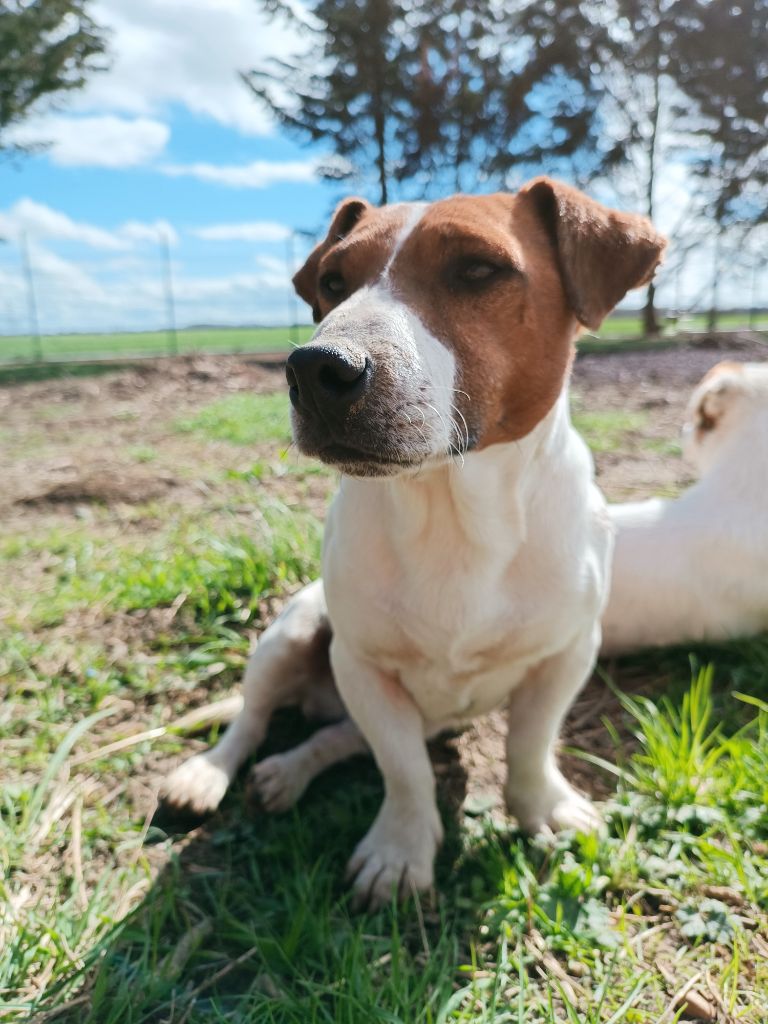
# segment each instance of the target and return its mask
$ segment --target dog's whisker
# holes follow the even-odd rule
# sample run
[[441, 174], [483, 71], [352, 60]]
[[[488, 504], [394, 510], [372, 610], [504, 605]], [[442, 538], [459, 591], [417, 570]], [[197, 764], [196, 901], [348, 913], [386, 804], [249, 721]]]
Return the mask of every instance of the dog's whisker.
[[462, 441], [463, 450], [466, 451], [469, 449], [469, 428], [466, 419], [460, 409], [453, 403], [451, 403], [451, 408], [454, 413], [459, 416], [463, 425], [463, 435], [461, 439]]
[[424, 389], [429, 390], [436, 391], [440, 390], [449, 391], [456, 394], [464, 396], [468, 401], [472, 401], [468, 393], [462, 390], [449, 385], [441, 385], [428, 383], [423, 385]]
[[454, 459], [454, 451], [456, 456], [460, 457], [463, 466], [463, 454], [460, 447], [456, 447], [452, 439], [454, 431], [460, 437], [456, 423], [452, 418], [450, 419], [451, 427], [454, 429], [449, 431], [444, 417], [437, 407], [427, 402], [426, 407], [432, 410], [438, 418], [443, 428], [446, 432], [450, 457]]

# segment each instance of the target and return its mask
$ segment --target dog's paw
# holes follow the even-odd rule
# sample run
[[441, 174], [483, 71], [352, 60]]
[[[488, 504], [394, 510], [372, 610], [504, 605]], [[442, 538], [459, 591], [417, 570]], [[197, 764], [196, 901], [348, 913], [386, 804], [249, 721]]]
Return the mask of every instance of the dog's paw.
[[353, 882], [353, 908], [374, 910], [390, 902], [393, 896], [401, 901], [414, 892], [428, 890], [433, 884], [433, 860], [442, 835], [442, 830], [436, 811], [432, 815], [428, 809], [416, 820], [412, 815], [406, 820], [398, 819], [398, 815], [385, 805], [371, 829], [357, 847], [348, 865], [347, 878]]
[[192, 757], [176, 769], [161, 786], [159, 795], [164, 804], [173, 808], [190, 811], [198, 815], [204, 815], [215, 810], [223, 798], [230, 782], [227, 773], [208, 759], [204, 753]]
[[507, 793], [507, 805], [510, 813], [514, 815], [523, 831], [533, 833], [571, 829], [581, 832], [599, 831], [603, 823], [600, 814], [591, 802], [575, 790], [558, 772], [537, 793]]
[[599, 812], [591, 802], [575, 790], [569, 787], [570, 792], [565, 796], [560, 798], [551, 810], [547, 818], [546, 825], [554, 831], [573, 829], [580, 832], [588, 832], [599, 831], [603, 826], [603, 820]]
[[285, 811], [294, 805], [303, 793], [308, 781], [306, 774], [297, 760], [289, 753], [274, 755], [254, 765], [250, 772], [248, 780], [249, 796], [257, 800], [266, 811], [276, 813]]

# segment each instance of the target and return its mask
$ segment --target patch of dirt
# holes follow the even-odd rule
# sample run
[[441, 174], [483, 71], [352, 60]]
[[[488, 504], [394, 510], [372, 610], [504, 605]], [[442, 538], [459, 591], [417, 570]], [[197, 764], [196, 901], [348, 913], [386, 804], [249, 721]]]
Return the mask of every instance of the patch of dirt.
[[136, 467], [115, 465], [107, 463], [95, 463], [84, 468], [77, 467], [72, 463], [56, 468], [67, 475], [61, 480], [45, 479], [28, 494], [16, 499], [17, 504], [32, 506], [48, 503], [79, 503], [96, 502], [106, 504], [129, 503], [142, 503], [166, 494], [175, 484], [174, 478], [168, 473], [152, 474]]
[[[764, 361], [768, 356], [768, 344], [752, 338], [748, 339], [737, 336], [723, 335], [713, 339], [704, 339], [670, 348], [618, 353], [579, 355], [575, 365], [574, 379], [580, 386], [591, 388], [602, 384], [616, 386], [632, 406], [634, 388], [655, 385], [668, 389], [690, 388], [713, 366], [722, 360], [743, 361]], [[687, 393], [678, 396], [685, 402]]]
[[256, 359], [194, 358], [154, 360], [93, 378], [66, 378], [0, 386], [0, 513], [8, 530], [31, 531], [30, 515], [40, 516], [40, 528], [50, 528], [70, 518], [78, 505], [98, 503], [115, 506], [167, 499], [192, 505], [199, 503], [209, 467], [218, 461], [217, 445], [206, 446], [174, 429], [176, 419], [194, 415], [200, 407], [227, 394], [243, 391], [258, 393], [274, 392], [285, 382], [281, 364], [263, 364]]

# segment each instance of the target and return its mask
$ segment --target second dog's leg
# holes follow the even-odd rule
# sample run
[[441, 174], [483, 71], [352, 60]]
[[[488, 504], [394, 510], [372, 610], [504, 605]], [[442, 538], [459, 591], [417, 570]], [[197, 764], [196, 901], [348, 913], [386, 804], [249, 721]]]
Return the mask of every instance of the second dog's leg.
[[212, 811], [217, 807], [242, 763], [262, 742], [272, 713], [278, 707], [298, 703], [312, 682], [313, 656], [318, 646], [319, 634], [329, 634], [322, 583], [318, 580], [297, 594], [278, 618], [264, 633], [246, 668], [243, 689], [243, 708], [215, 747], [188, 760], [173, 772], [161, 788], [161, 797], [167, 804], [202, 814]]
[[368, 747], [356, 725], [348, 717], [339, 722], [320, 729], [307, 741], [295, 748], [272, 756], [254, 765], [250, 773], [249, 782], [266, 810], [272, 812], [285, 811], [298, 800], [312, 780], [328, 767], [355, 755], [368, 752]]
[[575, 828], [584, 831], [595, 829], [601, 820], [594, 806], [567, 782], [557, 766], [555, 750], [562, 723], [568, 709], [592, 671], [600, 639], [598, 627], [579, 636], [568, 648], [537, 666], [511, 694], [508, 704], [507, 771], [505, 794], [508, 808], [526, 831], [535, 832], [547, 826], [554, 829]]

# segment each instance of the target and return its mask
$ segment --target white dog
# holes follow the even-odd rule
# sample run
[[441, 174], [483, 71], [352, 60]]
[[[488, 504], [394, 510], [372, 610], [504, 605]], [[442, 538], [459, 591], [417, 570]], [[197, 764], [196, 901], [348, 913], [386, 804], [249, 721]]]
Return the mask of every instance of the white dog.
[[[375, 208], [358, 199], [340, 205], [328, 234], [293, 281], [321, 323], [312, 342], [291, 354], [287, 368], [297, 446], [342, 470], [341, 485], [326, 522], [322, 581], [307, 589], [265, 635], [246, 673], [243, 710], [215, 749], [187, 762], [167, 780], [165, 799], [203, 811], [216, 807], [243, 760], [260, 744], [273, 708], [309, 699], [318, 636], [332, 628], [330, 668], [351, 718], [322, 731], [290, 759], [257, 765], [255, 780], [270, 805], [286, 805], [314, 769], [368, 744], [384, 777], [386, 799], [348, 866], [359, 902], [377, 904], [432, 883], [434, 855], [442, 833], [426, 739], [506, 702], [508, 711], [506, 803], [524, 828], [591, 827], [596, 817], [592, 806], [567, 783], [555, 763], [555, 745], [563, 716], [594, 665], [600, 641], [599, 620], [606, 596], [612, 533], [587, 448], [569, 424], [567, 384], [579, 324], [595, 328], [627, 290], [651, 278], [665, 243], [645, 219], [608, 210], [571, 188], [541, 178], [518, 193]], [[321, 694], [332, 692], [329, 667], [323, 664]]]
[[603, 618], [603, 653], [700, 640], [723, 640], [768, 630], [768, 365], [727, 362], [713, 368], [694, 391], [688, 407], [684, 429], [685, 453], [701, 473], [701, 479], [676, 500], [654, 499], [609, 507], [617, 529], [610, 596]]

